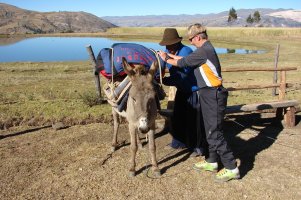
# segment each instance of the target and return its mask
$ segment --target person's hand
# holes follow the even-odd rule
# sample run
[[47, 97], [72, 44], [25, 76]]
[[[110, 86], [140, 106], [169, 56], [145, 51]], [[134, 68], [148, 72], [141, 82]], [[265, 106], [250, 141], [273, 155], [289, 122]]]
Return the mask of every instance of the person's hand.
[[163, 61], [167, 62], [167, 60], [173, 58], [171, 57], [170, 57], [168, 53], [161, 51], [158, 52], [158, 53], [162, 60], [165, 60]]
[[160, 56], [163, 61], [165, 61], [166, 57], [167, 57], [167, 53], [161, 50], [159, 51], [158, 52], [159, 57]]

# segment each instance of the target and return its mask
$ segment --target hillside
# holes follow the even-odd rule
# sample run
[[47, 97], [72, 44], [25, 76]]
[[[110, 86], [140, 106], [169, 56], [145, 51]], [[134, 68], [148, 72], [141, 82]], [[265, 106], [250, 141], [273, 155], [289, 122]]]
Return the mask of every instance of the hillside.
[[[220, 13], [205, 14], [187, 15], [159, 15], [137, 16], [113, 16], [101, 17], [110, 22], [119, 26], [136, 27], [164, 27], [168, 26], [173, 27], [180, 27], [187, 26], [193, 23], [201, 23], [207, 26], [216, 27], [236, 26], [237, 27], [252, 26], [275, 27], [301, 27], [301, 20], [297, 20], [301, 18], [301, 11], [292, 10], [276, 9], [258, 9], [241, 9], [237, 10], [238, 19], [234, 22], [230, 24], [227, 22], [228, 16], [228, 10]], [[246, 20], [249, 15], [254, 13], [256, 10], [260, 12], [261, 17], [261, 21], [259, 23], [247, 24]]]
[[[14, 34], [37, 33], [53, 33], [76, 32], [80, 33], [87, 32], [104, 32], [109, 28], [118, 26], [127, 27], [185, 27], [193, 23], [201, 23], [207, 26], [214, 27], [225, 27], [229, 26], [238, 27], [252, 26], [271, 27], [301, 27], [301, 11], [295, 10], [273, 9], [241, 9], [237, 10], [238, 19], [231, 23], [227, 23], [228, 15], [228, 11], [219, 13], [188, 15], [158, 15], [136, 16], [109, 16], [100, 18], [94, 15], [84, 12], [39, 12], [23, 9], [3, 3], [0, 3], [0, 34]], [[248, 24], [246, 20], [249, 15], [254, 13], [256, 10], [260, 12], [261, 18], [259, 23]]]
[[115, 25], [98, 17], [88, 13], [82, 12], [38, 12], [27, 10], [21, 9], [17, 7], [6, 4], [0, 3], [0, 34], [13, 34], [36, 33], [51, 33], [74, 32], [101, 32], [105, 31], [109, 28], [116, 27]]

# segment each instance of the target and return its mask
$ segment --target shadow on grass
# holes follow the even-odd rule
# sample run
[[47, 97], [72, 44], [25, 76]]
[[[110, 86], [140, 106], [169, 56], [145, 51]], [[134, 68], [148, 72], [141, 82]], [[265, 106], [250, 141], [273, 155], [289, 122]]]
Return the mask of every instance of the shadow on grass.
[[[164, 167], [160, 170], [162, 175], [170, 168], [175, 166], [180, 163], [186, 161], [190, 156], [191, 152], [187, 149], [182, 149], [184, 150], [179, 150], [178, 152], [174, 154], [174, 151], [166, 156], [160, 159], [158, 159], [158, 164], [160, 167], [160, 164], [167, 162], [172, 159], [182, 156], [184, 157], [182, 157], [169, 165], [168, 165]], [[141, 173], [145, 170], [149, 168], [153, 165], [149, 164], [145, 166], [136, 171], [136, 174], [140, 174]]]
[[[164, 127], [163, 129], [158, 132], [155, 133], [155, 139], [156, 139], [165, 135], [166, 134], [168, 134], [168, 128]], [[146, 147], [144, 146], [148, 145], [148, 142], [146, 140], [146, 135], [144, 134], [139, 133], [138, 136], [140, 140], [143, 147]], [[125, 141], [127, 140], [122, 140], [124, 141], [119, 142], [115, 150], [117, 151], [118, 150], [121, 148], [128, 146], [130, 146], [130, 142]], [[127, 131], [129, 130], [127, 129], [126, 129]], [[129, 137], [128, 139], [130, 139]]]
[[[271, 118], [262, 118], [260, 113], [251, 113], [253, 114], [232, 115], [228, 115], [225, 121], [224, 127], [225, 137], [230, 145], [233, 151], [236, 158], [240, 159], [240, 165], [239, 167], [242, 179], [249, 171], [253, 170], [255, 159], [257, 154], [266, 149], [270, 147], [276, 141], [278, 136], [284, 128], [279, 120]], [[247, 133], [251, 137], [249, 139], [245, 140], [236, 135]], [[297, 119], [300, 120], [300, 118]]]
[[18, 132], [5, 135], [1, 135], [0, 138], [0, 140], [5, 138], [17, 136], [33, 132], [43, 129], [52, 127], [52, 125], [48, 125], [46, 126], [40, 127], [26, 130]]
[[188, 149], [183, 149], [182, 151], [175, 153], [177, 154], [170, 155], [170, 156], [163, 159], [158, 162], [158, 164], [161, 164], [170, 160], [174, 158], [180, 157], [180, 156], [184, 155], [184, 156], [174, 162], [169, 165], [166, 166], [161, 169], [161, 173], [164, 174], [169, 168], [173, 167], [182, 162], [186, 161], [189, 157], [191, 153]]

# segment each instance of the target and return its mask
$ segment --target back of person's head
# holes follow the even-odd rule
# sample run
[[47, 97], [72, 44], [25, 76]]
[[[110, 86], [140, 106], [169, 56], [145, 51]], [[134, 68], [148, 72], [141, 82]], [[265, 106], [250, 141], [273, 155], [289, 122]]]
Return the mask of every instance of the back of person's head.
[[206, 39], [208, 38], [207, 31], [206, 27], [201, 25], [202, 24], [197, 23], [196, 24], [190, 25], [188, 28], [188, 34], [187, 32], [188, 39], [190, 39], [196, 36], [196, 35], [200, 35], [202, 39]]
[[166, 28], [164, 31], [163, 37], [161, 42], [159, 44], [162, 46], [164, 46], [176, 44], [182, 41], [182, 37], [180, 37], [176, 29], [174, 28]]

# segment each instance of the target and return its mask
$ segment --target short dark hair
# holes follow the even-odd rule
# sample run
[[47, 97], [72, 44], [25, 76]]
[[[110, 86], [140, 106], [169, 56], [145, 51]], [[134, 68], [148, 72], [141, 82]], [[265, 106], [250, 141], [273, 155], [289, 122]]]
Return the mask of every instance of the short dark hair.
[[208, 39], [208, 36], [206, 31], [204, 32], [202, 32], [199, 34], [202, 39]]

